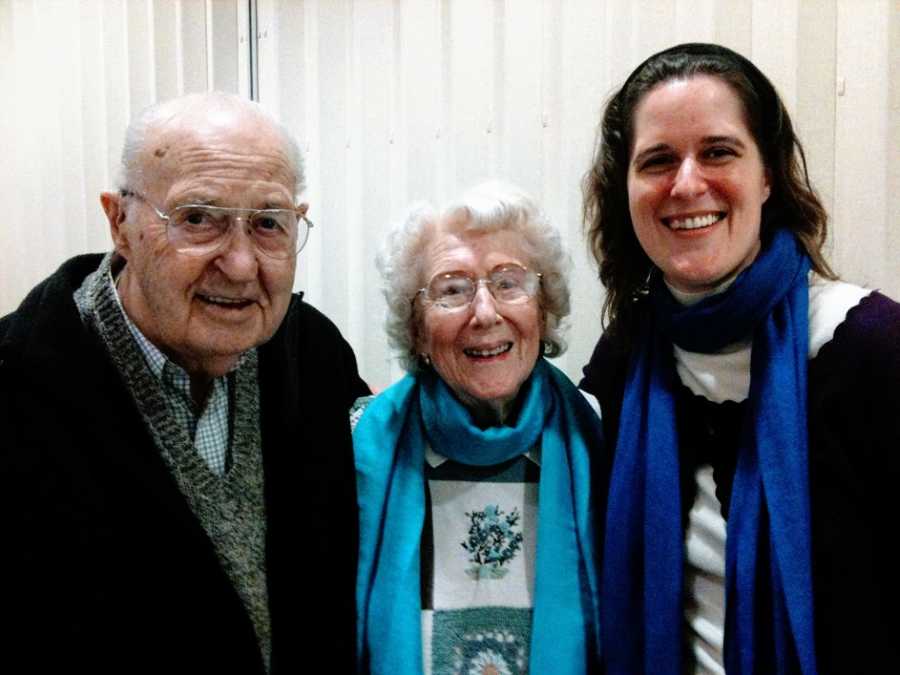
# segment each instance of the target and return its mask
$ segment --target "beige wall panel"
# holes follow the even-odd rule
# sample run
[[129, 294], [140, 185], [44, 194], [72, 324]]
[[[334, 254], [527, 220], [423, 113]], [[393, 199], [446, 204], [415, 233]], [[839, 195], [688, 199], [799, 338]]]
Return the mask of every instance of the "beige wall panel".
[[[84, 218], [82, 227], [72, 230], [79, 243], [67, 251], [95, 251], [109, 248], [110, 239], [99, 211], [99, 194], [113, 185], [115, 164], [111, 162], [109, 131], [110, 112], [107, 107], [107, 101], [116, 99], [107, 95], [104, 85], [108, 60], [100, 36], [104, 35], [106, 4], [99, 1], [82, 4], [80, 31], [81, 58], [75, 61], [80, 64], [77, 78], [82, 89], [76, 103], [81, 107], [80, 126], [78, 140], [82, 145], [83, 159], [82, 165], [74, 168], [83, 172], [83, 177], [76, 182], [83, 200], [83, 208], [79, 211], [70, 211], [66, 218], [66, 227], [72, 228], [70, 218], [79, 214]], [[118, 140], [114, 145], [118, 148]]]
[[[348, 226], [352, 209], [347, 199], [350, 188], [349, 168], [352, 162], [351, 130], [348, 120], [350, 112], [351, 86], [352, 10], [351, 2], [317, 2], [317, 49], [314, 62], [319, 69], [320, 88], [316, 101], [320, 123], [318, 129], [318, 142], [321, 160], [319, 166], [310, 166], [310, 173], [317, 172], [319, 176], [319, 192], [309, 194], [316, 221], [319, 225], [320, 250], [301, 254], [300, 263], [321, 268], [323, 280], [320, 286], [320, 295], [313, 302], [337, 311], [335, 318], [343, 330], [347, 327], [346, 304], [350, 278], [347, 255], [348, 243], [354, 240], [353, 233]], [[261, 97], [264, 101], [267, 95], [263, 90]]]
[[0, 82], [13, 104], [4, 119], [0, 139], [12, 160], [0, 164], [1, 192], [11, 221], [0, 230], [0, 314], [13, 308], [30, 288], [69, 255], [110, 245], [96, 193], [113, 185], [124, 128], [134, 112], [160, 97], [210, 87], [250, 94], [250, 40], [258, 44], [260, 102], [276, 113], [297, 136], [306, 157], [310, 216], [317, 226], [299, 259], [296, 287], [333, 319], [352, 342], [367, 380], [382, 387], [402, 374], [387, 350], [374, 256], [388, 228], [414, 199], [442, 202], [483, 177], [506, 177], [538, 196], [571, 248], [573, 305], [570, 351], [558, 363], [576, 379], [597, 337], [602, 292], [583, 243], [580, 183], [588, 167], [602, 104], [634, 66], [655, 50], [683, 41], [718, 41], [752, 58], [773, 80], [785, 98], [808, 153], [812, 178], [833, 215], [832, 255], [839, 271], [851, 280], [876, 286], [900, 297], [898, 201], [900, 170], [894, 158], [900, 137], [899, 5], [891, 0], [441, 0], [258, 0], [258, 35], [248, 35], [250, 4], [242, 0], [82, 0], [0, 0]]
[[[0, 129], [0, 146], [6, 150], [8, 161], [2, 162], [2, 196], [9, 216], [0, 227], [0, 315], [10, 311], [21, 301], [26, 292], [67, 258], [78, 253], [110, 249], [109, 230], [99, 204], [99, 192], [115, 187], [124, 130], [133, 112], [154, 101], [161, 90], [168, 95], [207, 89], [207, 3], [191, 0], [177, 2], [138, 0], [1, 0], [0, 9], [1, 60], [0, 77], [7, 104]], [[217, 10], [235, 12], [239, 0], [216, 0]], [[237, 45], [219, 42], [219, 48], [237, 54]]]
[[[208, 12], [207, 4], [201, 0], [178, 0], [176, 4], [178, 11], [178, 22], [175, 27], [178, 32], [179, 48], [176, 54], [179, 76], [179, 95], [188, 92], [204, 91], [213, 88], [209, 76], [208, 60], [210, 49], [208, 42], [212, 17]], [[234, 43], [232, 42], [230, 51], [234, 51]], [[234, 5], [226, 1], [225, 6]]]
[[568, 335], [569, 349], [560, 360], [571, 377], [577, 377], [598, 336], [603, 292], [597, 277], [597, 270], [584, 245], [581, 209], [581, 181], [590, 164], [601, 108], [613, 88], [606, 70], [605, 45], [601, 39], [607, 24], [605, 15], [592, 10], [593, 0], [583, 0], [577, 3], [565, 3], [562, 8], [561, 35], [558, 46], [560, 64], [560, 117], [549, 116], [548, 124], [558, 135], [561, 152], [558, 176], [551, 177], [557, 184], [556, 204], [546, 206], [551, 217], [563, 231], [573, 260], [573, 268], [570, 280], [572, 310]]
[[[14, 308], [21, 300], [28, 287], [18, 280], [30, 281], [26, 268], [30, 264], [26, 244], [28, 232], [19, 223], [34, 222], [23, 194], [29, 180], [26, 153], [22, 146], [20, 129], [29, 123], [24, 119], [27, 109], [34, 103], [34, 99], [27, 99], [29, 106], [13, 104], [0, 119], [0, 141], [11, 161], [0, 162], [0, 197], [6, 205], [7, 220], [0, 228], [0, 316]], [[17, 38], [21, 10], [12, 3], [0, 3], [0, 85], [15, 98], [23, 94], [19, 81], [25, 66], [26, 51]], [[34, 274], [39, 275], [45, 271], [41, 265], [32, 265], [36, 268]]]
[[746, 56], [751, 54], [753, 49], [754, 23], [754, 0], [722, 0], [715, 3], [715, 33], [712, 39]]
[[395, 7], [389, 0], [359, 4], [354, 13], [354, 71], [358, 73], [357, 93], [351, 107], [356, 111], [356, 118], [350, 121], [353, 156], [353, 183], [345, 198], [355, 207], [348, 224], [351, 232], [348, 241], [359, 241], [362, 245], [349, 247], [348, 268], [354, 270], [348, 292], [348, 336], [358, 346], [358, 358], [366, 364], [366, 376], [375, 379], [387, 376], [389, 367], [385, 337], [379, 314], [371, 311], [380, 305], [379, 277], [372, 265], [372, 257], [382, 239], [381, 224], [387, 222], [388, 218], [373, 218], [374, 214], [389, 213], [394, 182], [398, 179], [394, 159], [398, 152], [393, 138], [397, 101], [395, 92], [397, 80], [396, 58], [398, 45]]
[[[298, 65], [296, 43], [302, 43], [302, 26], [297, 10], [302, 8], [298, 3], [281, 3], [276, 0], [257, 0], [258, 14], [255, 37], [257, 48], [259, 89], [266, 92], [263, 103], [266, 108], [274, 112], [281, 110], [280, 99], [283, 91], [287, 91], [289, 99], [291, 90], [297, 89], [297, 84], [302, 84], [302, 80], [293, 83], [288, 79], [299, 78], [303, 73], [294, 73], [294, 67]], [[280, 78], [286, 79], [286, 87], [281, 86]]]
[[754, 0], [752, 10], [752, 51], [746, 54], [775, 84], [788, 110], [792, 112], [796, 109], [797, 90], [798, 30], [799, 0]]
[[208, 90], [207, 4], [198, 0], [157, 0], [149, 7], [153, 20], [153, 36], [156, 96], [156, 101], [173, 98], [188, 92]]
[[239, 55], [242, 50], [250, 51], [245, 28], [241, 35], [241, 24], [237, 6], [239, 1], [206, 0], [206, 11], [209, 18], [206, 44], [207, 48], [208, 69], [207, 80], [210, 84], [210, 89], [245, 93], [239, 87], [239, 70], [241, 66]]
[[888, 79], [888, 136], [885, 143], [888, 149], [887, 162], [888, 199], [886, 207], [888, 229], [884, 254], [887, 258], [885, 279], [881, 282], [886, 292], [895, 298], [900, 298], [900, 162], [896, 159], [900, 151], [900, 3], [894, 3], [889, 6], [888, 32], [889, 38], [887, 60], [889, 70]]
[[715, 0], [678, 0], [675, 4], [675, 33], [681, 41], [708, 42], [714, 39], [716, 34], [716, 6], [723, 4]]
[[849, 280], [868, 286], [881, 287], [896, 294], [898, 288], [898, 251], [888, 252], [888, 228], [896, 229], [898, 225], [897, 213], [888, 213], [887, 163], [897, 160], [897, 147], [889, 148], [888, 127], [889, 32], [891, 0], [871, 1], [839, 5], [837, 27], [837, 75], [839, 86], [836, 111], [835, 162], [835, 206], [833, 212], [834, 261], [837, 272]]
[[[84, 231], [84, 198], [82, 180], [84, 162], [81, 134], [69, 132], [82, 129], [79, 55], [81, 50], [80, 34], [76, 32], [66, 39], [71, 27], [78, 24], [78, 6], [64, 3], [52, 4], [43, 3], [35, 6], [35, 27], [48, 42], [61, 44], [63, 48], [57, 57], [52, 57], [39, 47], [34, 56], [43, 62], [44, 74], [37, 82], [40, 87], [55, 75], [59, 78], [58, 85], [47, 91], [47, 105], [37, 113], [43, 117], [43, 132], [37, 140], [41, 147], [38, 153], [42, 161], [42, 174], [47, 182], [40, 181], [33, 185], [32, 197], [47, 238], [41, 257], [48, 261], [65, 256], [65, 252], [80, 243], [78, 233]], [[67, 214], [73, 214], [71, 226], [67, 221]], [[50, 199], [46, 199], [45, 187], [49, 189]]]
[[[394, 46], [397, 81], [392, 87], [393, 114], [391, 128], [394, 149], [387, 170], [390, 180], [390, 198], [382, 213], [376, 211], [367, 230], [373, 234], [367, 258], [363, 263], [375, 288], [381, 287], [372, 260], [388, 229], [403, 216], [408, 205], [414, 201], [428, 200], [434, 202], [443, 185], [447, 183], [450, 169], [444, 160], [450, 137], [447, 131], [449, 114], [445, 104], [445, 73], [450, 66], [443, 45], [447, 17], [441, 0], [424, 0], [418, 3], [394, 3]], [[366, 309], [368, 336], [373, 342], [384, 346], [384, 350], [374, 361], [375, 368], [365, 375], [371, 382], [380, 386], [399, 378], [403, 372], [387, 348], [383, 330], [384, 304], [379, 293], [375, 292]]]
[[496, 173], [498, 168], [498, 112], [501, 84], [498, 80], [498, 71], [503, 61], [502, 42], [498, 46], [498, 38], [502, 39], [502, 23], [495, 25], [495, 14], [503, 11], [500, 3], [477, 0], [464, 0], [445, 3], [447, 8], [442, 47], [449, 68], [448, 79], [445, 83], [443, 103], [447, 112], [447, 144], [445, 157], [449, 170], [440, 186], [439, 199], [444, 200], [455, 195], [461, 186], [467, 186]]
[[[399, 17], [395, 20], [397, 53], [396, 64], [398, 79], [393, 87], [395, 111], [391, 132], [398, 151], [392, 156], [391, 177], [392, 191], [389, 215], [397, 216], [410, 201], [432, 197], [445, 180], [444, 175], [447, 169], [442, 161], [443, 147], [448, 143], [442, 134], [446, 115], [443, 104], [443, 75], [445, 64], [441, 42], [443, 38], [443, 17], [439, 0], [430, 0], [398, 7], [395, 11]], [[380, 232], [388, 230], [388, 221], [372, 225]]]
[[[360, 195], [359, 177], [374, 211], [391, 214], [364, 232], [351, 227], [344, 245], [354, 249], [360, 241], [371, 247], [361, 259], [350, 252], [329, 254], [329, 260], [361, 265], [368, 320], [359, 323], [353, 301], [342, 303], [327, 288], [360, 289], [351, 282], [324, 274], [320, 296], [309, 294], [347, 330], [375, 384], [383, 384], [383, 337], [371, 333], [379, 324], [383, 305], [370, 287], [378, 281], [371, 258], [379, 242], [370, 232], [382, 233], [404, 203], [423, 196], [441, 202], [481, 177], [500, 176], [521, 184], [538, 196], [570, 244], [573, 256], [573, 329], [570, 333], [571, 351], [559, 363], [575, 377], [596, 339], [601, 292], [582, 244], [579, 185], [588, 163], [601, 102], [635, 65], [653, 51], [683, 40], [718, 40], [754, 58], [778, 85], [808, 147], [813, 180], [830, 204], [834, 178], [834, 83], [836, 0], [776, 2], [737, 0], [731, 2], [639, 1], [580, 2], [496, 1], [397, 2], [389, 10], [380, 2], [357, 2], [349, 4], [355, 30], [365, 30], [357, 17], [381, 17], [381, 38], [366, 48], [362, 36], [354, 38], [347, 58], [351, 90], [332, 94], [364, 110], [355, 135], [349, 119], [351, 146], [359, 137], [366, 163], [379, 167], [375, 184], [367, 181], [354, 153], [345, 156], [344, 201], [333, 209], [352, 222], [355, 216], [347, 211]], [[387, 100], [367, 85], [373, 79], [388, 93]], [[320, 95], [328, 97], [335, 87], [321, 79]], [[305, 68], [328, 69], [335, 64], [307, 64]], [[352, 94], [354, 85], [362, 89], [362, 102]], [[326, 166], [336, 155], [321, 156]], [[391, 366], [388, 381], [399, 373]], [[330, 189], [324, 180], [322, 200]], [[311, 172], [337, 170], [324, 166]], [[364, 60], [355, 53], [365, 47]]]
[[181, 0], [167, 2], [148, 3], [148, 10], [152, 18], [152, 32], [153, 62], [149, 65], [154, 68], [155, 96], [157, 100], [163, 100], [179, 96], [182, 91], [182, 77], [180, 65], [182, 53], [181, 24]]
[[555, 171], [551, 158], [558, 148], [549, 146], [542, 128], [548, 129], [552, 108], [559, 107], [558, 83], [561, 78], [559, 67], [559, 4], [533, 0], [519, 2], [513, 0], [500, 6], [494, 25], [497, 51], [494, 69], [497, 87], [495, 125], [486, 130], [489, 136], [495, 134], [499, 142], [500, 152], [497, 165], [505, 168], [503, 178], [521, 185], [541, 185], [548, 171]]
[[[13, 251], [13, 238], [19, 228], [10, 224], [24, 222], [21, 204], [16, 203], [14, 182], [16, 178], [18, 159], [16, 155], [17, 149], [13, 144], [13, 128], [16, 121], [13, 111], [7, 111], [0, 119], [0, 143], [12, 161], [0, 162], [0, 200], [5, 206], [9, 225], [0, 226], [0, 251]], [[11, 3], [0, 3], [0, 64], [10, 64], [6, 67], [0, 67], [0, 90], [7, 92], [14, 92], [14, 69], [16, 62]], [[3, 255], [0, 263], [7, 263], [0, 271], [0, 315], [5, 314], [5, 309], [14, 307], [21, 298], [11, 296], [19, 290], [7, 281], [19, 273]]]
[[[107, 2], [99, 0], [102, 10], [103, 31], [100, 45], [103, 69], [92, 78], [85, 79], [92, 84], [90, 96], [103, 102], [105, 120], [99, 116], [93, 120], [97, 132], [106, 138], [106, 164], [108, 181], [104, 189], [112, 189], [116, 184], [124, 131], [130, 118], [132, 108], [129, 78], [130, 45], [134, 42], [139, 42], [136, 37], [131, 40], [128, 30], [127, 8], [124, 0], [114, 0]], [[107, 236], [105, 246], [96, 250], [103, 250], [112, 244]], [[95, 214], [102, 220], [102, 215], [99, 211]]]
[[833, 213], [835, 160], [834, 151], [836, 82], [836, 64], [837, 0], [804, 0], [800, 4], [797, 38], [797, 84], [799, 95], [791, 111], [795, 126], [795, 130], [804, 146], [811, 180], [829, 213]]
[[[77, 48], [77, 41], [69, 30], [78, 8], [63, 3], [49, 4], [19, 2], [13, 4], [12, 25], [14, 57], [10, 65], [14, 70], [12, 89], [8, 101], [12, 102], [10, 140], [16, 171], [14, 178], [15, 191], [12, 197], [17, 217], [2, 225], [11, 229], [11, 240], [15, 253], [9, 256], [10, 269], [18, 278], [33, 278], [31, 269], [50, 269], [65, 256], [69, 236], [65, 221], [64, 205], [71, 194], [65, 183], [68, 172], [66, 156], [80, 163], [80, 159], [62, 133], [63, 121], [73, 111], [73, 103], [67, 93], [71, 94], [71, 76], [72, 50]], [[59, 55], [50, 54], [41, 47], [45, 42], [50, 44], [61, 43]], [[73, 227], [77, 228], [83, 215], [76, 212], [72, 214]], [[42, 35], [40, 40], [33, 39], [36, 34]], [[80, 126], [76, 115], [75, 128]], [[30, 133], [19, 133], [26, 128]]]
[[128, 0], [125, 2], [127, 39], [128, 86], [130, 95], [129, 106], [131, 111], [138, 111], [157, 100], [157, 79], [169, 95], [175, 91], [170, 83], [172, 78], [165, 76], [164, 72], [157, 78], [156, 71], [156, 40], [164, 37], [155, 35], [154, 6], [152, 0]]

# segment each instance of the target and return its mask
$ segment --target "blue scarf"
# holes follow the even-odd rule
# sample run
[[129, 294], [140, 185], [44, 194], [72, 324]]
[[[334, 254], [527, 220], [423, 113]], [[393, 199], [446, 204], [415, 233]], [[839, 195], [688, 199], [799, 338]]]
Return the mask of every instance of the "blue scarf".
[[677, 380], [672, 353], [672, 342], [689, 351], [711, 353], [752, 334], [751, 381], [747, 413], [742, 432], [727, 525], [726, 576], [725, 665], [729, 675], [816, 673], [813, 621], [807, 443], [808, 259], [793, 235], [780, 229], [750, 267], [743, 271], [727, 291], [688, 308], [678, 304], [659, 279], [650, 290], [653, 307], [629, 366], [608, 500], [601, 586], [604, 657], [609, 675], [682, 673], [684, 613], [682, 601], [684, 541], [674, 392]]
[[529, 672], [533, 674], [584, 675], [599, 649], [598, 575], [594, 564], [593, 525], [590, 489], [590, 455], [600, 450], [601, 427], [595, 414], [565, 375], [541, 358], [519, 393], [521, 408], [514, 427], [477, 428], [467, 410], [433, 372], [407, 377], [377, 396], [368, 407], [353, 432], [360, 510], [360, 556], [357, 586], [358, 652], [362, 671], [378, 675], [405, 675], [422, 673], [420, 578], [420, 543], [425, 514], [424, 450], [429, 444], [435, 452], [465, 464], [493, 465], [526, 453], [540, 440], [542, 453], [539, 492], [535, 590]]

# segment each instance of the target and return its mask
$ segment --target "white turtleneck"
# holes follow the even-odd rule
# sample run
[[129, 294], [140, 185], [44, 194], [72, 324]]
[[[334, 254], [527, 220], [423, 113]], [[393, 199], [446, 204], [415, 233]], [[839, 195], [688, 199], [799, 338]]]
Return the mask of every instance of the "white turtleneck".
[[[703, 354], [687, 351], [674, 345], [676, 368], [681, 381], [694, 393], [715, 402], [730, 401], [741, 401], [747, 398], [749, 391], [752, 335], [713, 354]], [[844, 321], [849, 310], [872, 291], [845, 282], [824, 280], [811, 272], [809, 291], [809, 359], [814, 358], [823, 345], [831, 340], [838, 325]], [[699, 293], [686, 293], [668, 286], [672, 294], [682, 304], [688, 306], [726, 290], [733, 280], [729, 280], [715, 289]]]

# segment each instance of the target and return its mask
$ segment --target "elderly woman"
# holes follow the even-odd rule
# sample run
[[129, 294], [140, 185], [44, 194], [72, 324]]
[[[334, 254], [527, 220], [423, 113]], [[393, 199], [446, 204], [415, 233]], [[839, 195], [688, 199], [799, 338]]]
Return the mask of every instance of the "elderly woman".
[[485, 183], [442, 211], [418, 206], [390, 237], [379, 260], [388, 306], [387, 333], [409, 375], [370, 401], [354, 429], [361, 521], [360, 567], [358, 575], [359, 649], [362, 671], [390, 675], [413, 673], [585, 673], [597, 652], [597, 585], [592, 538], [589, 462], [602, 434], [596, 413], [568, 378], [543, 358], [561, 353], [560, 322], [570, 309], [560, 236], [530, 198], [514, 187]]
[[601, 586], [603, 659], [606, 673], [752, 673], [883, 672], [884, 664], [897, 663], [897, 555], [885, 551], [884, 536], [895, 528], [900, 421], [900, 305], [880, 294], [838, 281], [821, 253], [827, 217], [809, 182], [804, 156], [785, 108], [769, 80], [746, 58], [717, 45], [685, 44], [654, 54], [637, 68], [609, 101], [602, 120], [594, 164], [585, 182], [586, 212], [592, 246], [608, 293], [605, 308], [608, 327], [586, 368], [581, 386], [599, 397], [607, 442], [615, 446], [598, 473], [607, 490]]

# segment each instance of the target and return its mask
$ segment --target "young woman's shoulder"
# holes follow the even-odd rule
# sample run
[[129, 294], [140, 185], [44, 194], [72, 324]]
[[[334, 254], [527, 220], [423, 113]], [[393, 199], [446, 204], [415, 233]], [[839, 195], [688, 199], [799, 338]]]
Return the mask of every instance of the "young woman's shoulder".
[[859, 358], [897, 358], [900, 353], [900, 304], [878, 292], [845, 282], [818, 280], [810, 285], [809, 323], [810, 329], [810, 357], [814, 359], [824, 347], [854, 354]]

